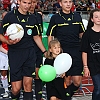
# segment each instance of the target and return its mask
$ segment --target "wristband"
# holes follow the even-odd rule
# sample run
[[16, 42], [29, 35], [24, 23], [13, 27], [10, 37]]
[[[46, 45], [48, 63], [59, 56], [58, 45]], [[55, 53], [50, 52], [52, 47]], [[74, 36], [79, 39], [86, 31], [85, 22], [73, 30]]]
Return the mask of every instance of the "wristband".
[[86, 65], [84, 65], [84, 68], [88, 68], [88, 66]]
[[48, 51], [46, 50], [43, 52], [41, 53], [43, 54]]

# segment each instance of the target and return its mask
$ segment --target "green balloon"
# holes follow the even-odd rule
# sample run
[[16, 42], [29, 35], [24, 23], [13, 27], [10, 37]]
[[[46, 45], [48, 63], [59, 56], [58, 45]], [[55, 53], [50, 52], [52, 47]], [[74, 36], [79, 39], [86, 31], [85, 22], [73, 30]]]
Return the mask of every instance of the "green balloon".
[[50, 65], [44, 65], [41, 67], [40, 68], [38, 72], [39, 77], [42, 81], [49, 82], [55, 79], [56, 75], [56, 71], [54, 67]]

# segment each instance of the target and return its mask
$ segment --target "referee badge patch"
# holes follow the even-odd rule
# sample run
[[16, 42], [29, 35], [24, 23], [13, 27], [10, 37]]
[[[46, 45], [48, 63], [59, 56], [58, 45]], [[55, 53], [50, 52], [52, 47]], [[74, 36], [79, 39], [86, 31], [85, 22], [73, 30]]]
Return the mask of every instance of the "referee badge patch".
[[31, 35], [32, 33], [32, 29], [28, 29], [27, 32], [28, 35]]

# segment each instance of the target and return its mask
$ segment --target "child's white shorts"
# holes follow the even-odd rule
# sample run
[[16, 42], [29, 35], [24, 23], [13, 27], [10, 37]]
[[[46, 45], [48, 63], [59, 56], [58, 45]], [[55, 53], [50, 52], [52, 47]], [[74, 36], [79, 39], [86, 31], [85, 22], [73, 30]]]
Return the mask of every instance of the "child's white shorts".
[[8, 55], [4, 53], [0, 52], [0, 70], [8, 70], [8, 65], [9, 67], [8, 62]]

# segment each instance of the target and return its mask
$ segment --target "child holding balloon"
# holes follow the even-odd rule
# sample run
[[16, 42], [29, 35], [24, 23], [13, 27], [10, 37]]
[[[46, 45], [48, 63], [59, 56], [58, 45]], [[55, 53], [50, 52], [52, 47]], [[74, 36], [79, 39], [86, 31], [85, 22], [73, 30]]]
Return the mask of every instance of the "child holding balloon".
[[[47, 95], [48, 100], [57, 100], [61, 99], [66, 100], [71, 100], [68, 98], [70, 97], [66, 95], [65, 88], [68, 88], [64, 86], [67, 86], [65, 85], [64, 84], [64, 78], [65, 74], [62, 74], [58, 76], [53, 80], [51, 81], [46, 83], [46, 87]], [[53, 66], [54, 61], [57, 56], [62, 52], [62, 49], [60, 43], [57, 39], [53, 39], [55, 40], [50, 41], [47, 53], [47, 56], [44, 62], [44, 65], [49, 65]]]

